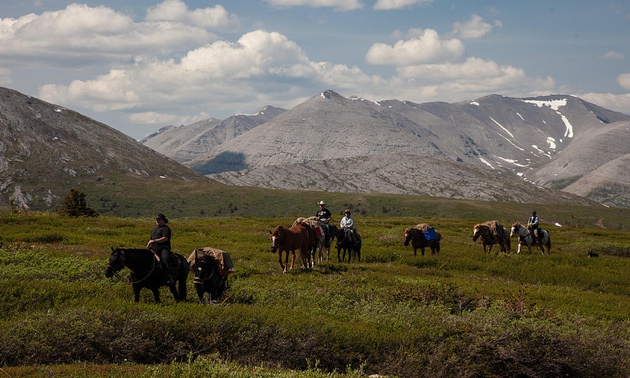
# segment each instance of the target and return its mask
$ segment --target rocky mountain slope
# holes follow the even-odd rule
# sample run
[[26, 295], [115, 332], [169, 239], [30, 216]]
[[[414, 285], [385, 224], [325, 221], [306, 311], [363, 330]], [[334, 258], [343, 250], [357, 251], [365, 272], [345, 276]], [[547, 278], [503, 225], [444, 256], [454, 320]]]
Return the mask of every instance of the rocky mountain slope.
[[0, 205], [24, 208], [46, 209], [59, 203], [71, 188], [79, 189], [105, 178], [144, 176], [166, 177], [189, 181], [210, 181], [205, 177], [162, 155], [114, 129], [71, 110], [33, 98], [10, 89], [0, 87]]
[[[611, 206], [630, 207], [630, 173], [624, 172], [622, 163], [628, 160], [630, 142], [628, 132], [629, 116], [611, 111], [568, 95], [556, 95], [522, 99], [491, 95], [476, 100], [450, 104], [441, 102], [419, 104], [395, 100], [376, 102], [358, 98], [347, 98], [328, 90], [231, 139], [206, 143], [204, 148], [187, 149], [186, 160], [165, 149], [159, 150], [196, 170], [226, 184], [274, 188], [418, 194], [473, 199], [489, 199], [524, 202], [566, 201], [573, 193]], [[563, 189], [565, 193], [558, 196], [540, 187]], [[178, 129], [171, 129], [171, 135], [178, 133]]]
[[284, 112], [283, 109], [270, 106], [266, 106], [254, 114], [249, 115], [243, 114], [232, 116], [225, 120], [210, 119], [179, 127], [169, 126], [162, 128], [155, 133], [151, 134], [140, 140], [140, 142], [153, 149], [180, 162], [187, 162], [194, 159], [198, 156], [208, 154], [213, 147], [236, 137], [244, 133]]

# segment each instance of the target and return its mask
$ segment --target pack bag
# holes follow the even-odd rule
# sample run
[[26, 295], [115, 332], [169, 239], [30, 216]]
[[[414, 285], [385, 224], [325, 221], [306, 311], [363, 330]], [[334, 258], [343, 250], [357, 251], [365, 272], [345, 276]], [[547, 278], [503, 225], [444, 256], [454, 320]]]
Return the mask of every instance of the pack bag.
[[202, 248], [196, 248], [190, 255], [187, 260], [189, 262], [191, 269], [196, 260], [203, 255], [209, 255], [217, 261], [220, 267], [219, 272], [223, 276], [231, 274], [235, 271], [233, 262], [229, 253], [219, 249], [211, 247], [204, 247]]
[[438, 237], [437, 233], [433, 227], [431, 227], [424, 231], [424, 234], [427, 240], [429, 241], [437, 239]]

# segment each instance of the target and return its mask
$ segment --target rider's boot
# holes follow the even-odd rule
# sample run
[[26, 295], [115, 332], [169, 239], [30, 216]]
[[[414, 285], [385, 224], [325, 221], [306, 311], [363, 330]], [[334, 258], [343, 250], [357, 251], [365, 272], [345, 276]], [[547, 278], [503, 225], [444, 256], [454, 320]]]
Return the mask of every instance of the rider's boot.
[[175, 283], [171, 274], [169, 266], [166, 265], [168, 264], [162, 263], [162, 270], [164, 278], [165, 281], [167, 285], [172, 285]]

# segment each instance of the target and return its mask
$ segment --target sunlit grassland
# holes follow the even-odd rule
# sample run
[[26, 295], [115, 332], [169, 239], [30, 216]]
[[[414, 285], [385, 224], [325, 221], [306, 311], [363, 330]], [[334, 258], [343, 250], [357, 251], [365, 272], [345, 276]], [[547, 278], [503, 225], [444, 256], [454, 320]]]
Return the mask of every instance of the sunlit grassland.
[[[489, 376], [527, 371], [523, 366], [563, 360], [575, 371], [590, 372], [607, 366], [616, 375], [630, 372], [628, 354], [630, 308], [630, 232], [573, 226], [544, 225], [552, 237], [551, 257], [537, 252], [516, 254], [516, 239], [512, 239], [512, 253], [486, 253], [471, 238], [473, 224], [487, 219], [384, 217], [355, 217], [363, 239], [362, 262], [339, 263], [333, 251], [329, 261], [309, 270], [300, 269], [300, 260], [288, 274], [282, 274], [276, 255], [270, 252], [268, 233], [276, 224], [290, 225], [295, 218], [171, 218], [174, 252], [187, 256], [195, 248], [210, 246], [230, 252], [236, 267], [224, 302], [214, 306], [198, 304], [190, 278], [188, 302], [176, 304], [167, 289], [162, 289], [163, 305], [155, 305], [150, 291], [143, 291], [140, 304], [133, 303], [130, 285], [103, 277], [111, 246], [144, 247], [154, 224], [153, 219], [103, 217], [83, 219], [65, 218], [51, 213], [1, 216], [0, 272], [0, 367], [40, 365], [73, 364], [80, 375], [80, 364], [112, 365], [110, 371], [141, 366], [142, 374], [172, 376], [179, 369], [189, 369], [189, 376], [199, 376], [233, 363], [234, 376], [252, 374], [252, 365], [302, 370], [304, 376], [323, 376], [332, 370], [353, 375], [360, 371], [403, 376], [448, 376], [462, 368], [472, 375], [484, 372]], [[443, 236], [441, 254], [414, 257], [411, 247], [402, 246], [404, 228], [422, 222], [431, 223]], [[503, 342], [507, 359], [522, 359], [517, 366], [494, 366], [491, 362]], [[583, 353], [592, 355], [589, 364], [580, 365]], [[598, 258], [586, 257], [590, 250], [600, 253]], [[549, 350], [535, 352], [535, 344]]]

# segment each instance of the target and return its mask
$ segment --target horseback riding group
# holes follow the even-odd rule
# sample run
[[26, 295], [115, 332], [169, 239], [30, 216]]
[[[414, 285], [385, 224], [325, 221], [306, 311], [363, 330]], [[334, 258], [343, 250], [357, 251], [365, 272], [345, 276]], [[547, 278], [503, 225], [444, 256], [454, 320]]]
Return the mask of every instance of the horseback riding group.
[[105, 274], [109, 278], [116, 276], [122, 280], [118, 272], [126, 267], [130, 270], [129, 281], [133, 289], [135, 302], [139, 302], [141, 288], [147, 288], [152, 291], [156, 303], [160, 303], [160, 295], [159, 288], [165, 285], [169, 288], [176, 301], [185, 301], [187, 296], [187, 279], [189, 271], [194, 273], [194, 287], [201, 302], [207, 301], [204, 297], [209, 296], [209, 301], [215, 301], [222, 296], [227, 286], [228, 275], [234, 271], [233, 264], [228, 253], [212, 248], [207, 247], [194, 250], [187, 260], [183, 255], [171, 252], [171, 239], [172, 233], [165, 215], [159, 213], [156, 217], [156, 227], [152, 230], [150, 238], [145, 248], [113, 248]]
[[[360, 262], [361, 239], [360, 234], [356, 231], [355, 224], [349, 209], [344, 210], [344, 215], [338, 227], [329, 223], [332, 219], [332, 213], [327, 209], [324, 201], [320, 201], [318, 210], [315, 215], [307, 218], [301, 217], [297, 218], [291, 227], [279, 225], [269, 232], [271, 251], [278, 253], [278, 261], [284, 273], [293, 268], [295, 263], [295, 253], [299, 250], [303, 268], [312, 268], [317, 260], [321, 263], [329, 261], [330, 250], [333, 240], [337, 238], [336, 248], [339, 262], [346, 261], [346, 253], [348, 263], [353, 257]], [[289, 265], [289, 257], [291, 257], [291, 261]]]
[[493, 245], [498, 243], [501, 252], [510, 252], [511, 244], [510, 237], [518, 237], [518, 243], [517, 252], [519, 255], [523, 246], [527, 246], [530, 253], [532, 246], [540, 248], [542, 254], [550, 254], [551, 243], [548, 231], [539, 228], [539, 218], [535, 209], [528, 219], [526, 227], [518, 222], [514, 222], [509, 231], [499, 222], [495, 220], [473, 225], [473, 242], [480, 238], [485, 253], [490, 253]]
[[[189, 272], [194, 272], [194, 287], [201, 302], [208, 295], [210, 301], [215, 301], [221, 297], [226, 289], [228, 275], [234, 271], [233, 264], [228, 253], [209, 247], [195, 249], [188, 258], [171, 251], [171, 232], [166, 216], [158, 214], [155, 227], [145, 248], [113, 248], [106, 272], [106, 277], [119, 276], [118, 272], [125, 267], [130, 269], [129, 281], [134, 291], [134, 300], [138, 303], [141, 289], [146, 287], [152, 291], [156, 302], [160, 302], [159, 287], [168, 286], [176, 301], [186, 300], [186, 282]], [[332, 216], [324, 201], [320, 201], [318, 210], [315, 216], [307, 218], [298, 218], [291, 228], [279, 225], [269, 232], [272, 252], [277, 252], [280, 265], [284, 273], [293, 268], [295, 260], [295, 252], [299, 249], [303, 268], [312, 268], [315, 263], [317, 250], [319, 252], [318, 262], [329, 262], [329, 253], [332, 242], [335, 238], [338, 262], [349, 262], [353, 259], [361, 262], [361, 236], [357, 231], [349, 209], [345, 209], [338, 228], [331, 224]], [[493, 245], [498, 243], [501, 252], [510, 252], [511, 244], [509, 238], [519, 236], [518, 254], [524, 244], [531, 251], [531, 246], [538, 246], [543, 254], [549, 254], [551, 245], [549, 233], [539, 228], [539, 218], [534, 210], [525, 227], [517, 222], [513, 223], [510, 232], [497, 220], [473, 225], [473, 241], [481, 239], [484, 252], [490, 253]], [[419, 248], [424, 256], [425, 248], [429, 248], [432, 254], [439, 254], [441, 235], [425, 222], [404, 230], [404, 246], [412, 244], [415, 257]], [[285, 261], [281, 260], [284, 251]], [[289, 266], [289, 254], [292, 258]]]

